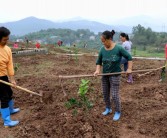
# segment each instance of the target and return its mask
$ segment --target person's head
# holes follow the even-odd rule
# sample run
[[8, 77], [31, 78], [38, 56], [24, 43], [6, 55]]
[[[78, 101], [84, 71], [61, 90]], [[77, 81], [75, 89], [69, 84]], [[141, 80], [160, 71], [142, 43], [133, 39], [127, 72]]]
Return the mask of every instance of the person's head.
[[129, 41], [129, 38], [128, 34], [124, 33], [121, 33], [120, 36], [120, 38], [122, 42]]
[[107, 48], [111, 46], [111, 43], [113, 39], [113, 37], [115, 33], [115, 31], [113, 30], [111, 31], [104, 31], [101, 36], [101, 41], [106, 48], [107, 46]]
[[1, 46], [5, 46], [6, 45], [8, 40], [9, 40], [10, 31], [6, 28], [4, 27], [0, 27], [0, 44]]

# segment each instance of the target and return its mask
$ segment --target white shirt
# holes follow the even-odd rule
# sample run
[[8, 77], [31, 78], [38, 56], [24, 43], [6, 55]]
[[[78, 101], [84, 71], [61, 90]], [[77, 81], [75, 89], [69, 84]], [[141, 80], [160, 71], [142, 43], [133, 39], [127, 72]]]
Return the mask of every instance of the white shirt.
[[131, 55], [131, 50], [132, 42], [130, 41], [126, 41], [122, 43], [122, 47], [126, 49], [124, 50], [127, 50]]

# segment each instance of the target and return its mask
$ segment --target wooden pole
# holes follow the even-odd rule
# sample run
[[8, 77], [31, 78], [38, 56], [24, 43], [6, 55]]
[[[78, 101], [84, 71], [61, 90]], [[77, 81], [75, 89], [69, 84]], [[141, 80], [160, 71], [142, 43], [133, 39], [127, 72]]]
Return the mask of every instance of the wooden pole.
[[16, 85], [16, 87], [14, 84], [1, 80], [0, 81], [1, 83], [5, 84], [18, 89], [22, 90], [31, 94], [37, 95], [42, 97], [42, 95], [35, 92], [29, 90]]
[[[88, 77], [96, 77], [92, 74], [88, 74], [90, 75], [71, 75], [67, 76], [59, 75], [58, 78], [66, 79], [71, 78], [75, 78]], [[140, 70], [132, 71], [132, 73], [146, 72], [149, 72], [158, 70], [164, 67], [166, 66], [164, 66], [156, 69], [152, 69]], [[111, 73], [99, 74], [96, 76], [103, 76], [114, 75], [127, 74], [127, 72], [114, 72], [116, 73]]]
[[[143, 74], [139, 74], [138, 77], [141, 77], [149, 74], [154, 71], [148, 71], [149, 72], [147, 72]], [[159, 70], [166, 67], [166, 66], [167, 65], [163, 66], [154, 70], [155, 71], [158, 70]]]
[[147, 72], [143, 74], [138, 74], [138, 77], [141, 77], [149, 74], [154, 71], [150, 71], [148, 72]]

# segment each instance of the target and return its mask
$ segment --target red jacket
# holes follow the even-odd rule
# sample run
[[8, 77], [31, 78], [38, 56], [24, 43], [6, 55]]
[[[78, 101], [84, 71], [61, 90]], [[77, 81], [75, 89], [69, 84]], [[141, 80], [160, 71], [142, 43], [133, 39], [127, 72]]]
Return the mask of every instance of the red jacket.
[[36, 48], [40, 48], [40, 43], [36, 43]]
[[57, 42], [58, 46], [62, 46], [62, 43], [64, 43], [60, 40]]

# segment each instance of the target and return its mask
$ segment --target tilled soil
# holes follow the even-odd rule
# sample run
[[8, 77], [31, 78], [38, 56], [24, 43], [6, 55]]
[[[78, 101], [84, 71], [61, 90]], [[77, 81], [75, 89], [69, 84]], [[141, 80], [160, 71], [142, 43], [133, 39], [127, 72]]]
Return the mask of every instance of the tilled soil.
[[[14, 57], [14, 63], [19, 63], [20, 65], [19, 69], [16, 73], [17, 84], [34, 92], [43, 93], [43, 101], [41, 104], [39, 96], [32, 95], [20, 90], [13, 89], [14, 93], [15, 106], [20, 107], [21, 111], [17, 114], [11, 116], [12, 120], [17, 119], [21, 122], [18, 126], [7, 129], [3, 127], [2, 120], [0, 122], [0, 138], [44, 138], [48, 137], [53, 138], [128, 138], [167, 138], [167, 87], [166, 82], [159, 83], [158, 81], [160, 77], [160, 71], [153, 72], [148, 75], [139, 78], [137, 73], [133, 74], [134, 80], [134, 84], [128, 84], [126, 81], [127, 77], [123, 74], [121, 81], [120, 95], [122, 108], [122, 114], [121, 119], [117, 122], [112, 121], [113, 113], [112, 113], [107, 116], [100, 114], [104, 111], [105, 107], [101, 90], [101, 81], [100, 77], [95, 77], [83, 78], [90, 80], [89, 86], [89, 90], [87, 97], [92, 101], [93, 105], [92, 109], [86, 110], [83, 108], [74, 108], [68, 109], [65, 105], [68, 99], [73, 98], [78, 99], [78, 91], [81, 78], [65, 79], [60, 80], [57, 75], [93, 74], [95, 67], [96, 57], [85, 56], [79, 57], [73, 57], [71, 58], [49, 54], [50, 55], [41, 55], [22, 57]], [[134, 60], [133, 65], [133, 70], [150, 69], [157, 68], [163, 65], [163, 61], [143, 60]], [[114, 105], [113, 108], [114, 113]]]

